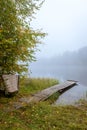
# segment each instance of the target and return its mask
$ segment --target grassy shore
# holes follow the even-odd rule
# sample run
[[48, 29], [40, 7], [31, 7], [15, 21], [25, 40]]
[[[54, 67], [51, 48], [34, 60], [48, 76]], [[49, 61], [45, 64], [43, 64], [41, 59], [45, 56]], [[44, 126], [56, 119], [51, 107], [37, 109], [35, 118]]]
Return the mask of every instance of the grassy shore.
[[14, 97], [10, 98], [6, 98], [2, 95], [1, 94], [0, 101], [0, 130], [87, 130], [87, 102], [85, 101], [80, 102], [80, 105], [78, 106], [57, 106], [49, 105], [58, 97], [58, 93], [57, 93], [50, 97], [48, 101], [37, 103], [39, 104], [31, 104], [26, 107], [16, 110], [10, 112], [6, 111], [6, 107], [10, 106], [13, 102], [17, 101], [19, 98], [23, 97], [28, 96], [41, 90], [56, 84], [58, 83], [58, 81], [54, 79], [21, 79], [20, 82], [20, 89], [18, 94]]

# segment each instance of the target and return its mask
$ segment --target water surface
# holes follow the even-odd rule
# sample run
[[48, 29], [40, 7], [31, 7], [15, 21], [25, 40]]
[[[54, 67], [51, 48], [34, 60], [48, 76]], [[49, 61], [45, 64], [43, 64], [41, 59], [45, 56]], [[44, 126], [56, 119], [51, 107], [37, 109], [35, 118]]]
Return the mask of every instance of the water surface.
[[70, 79], [70, 80], [74, 80], [78, 81], [78, 85], [75, 86], [63, 93], [55, 103], [56, 105], [59, 104], [73, 104], [81, 99], [87, 99], [87, 67], [85, 66], [81, 67], [83, 66], [58, 66], [54, 68], [46, 66], [43, 67], [45, 68], [37, 67], [32, 69], [32, 75], [30, 76], [35, 77], [46, 77], [55, 78], [59, 80], [61, 82], [63, 82]]
[[58, 99], [54, 104], [59, 105], [73, 105], [77, 103], [78, 101], [83, 99], [87, 100], [87, 87], [80, 84], [76, 85], [62, 94], [60, 95]]

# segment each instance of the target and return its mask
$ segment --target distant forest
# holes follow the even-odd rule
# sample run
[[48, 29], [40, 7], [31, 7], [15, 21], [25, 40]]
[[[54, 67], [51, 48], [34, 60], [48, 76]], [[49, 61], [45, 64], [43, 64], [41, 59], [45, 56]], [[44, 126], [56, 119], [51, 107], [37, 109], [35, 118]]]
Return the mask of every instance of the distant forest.
[[35, 68], [39, 68], [37, 67], [41, 68], [45, 68], [43, 67], [50, 68], [48, 67], [52, 68], [50, 67], [65, 66], [86, 66], [87, 64], [87, 46], [86, 46], [82, 48], [77, 51], [70, 52], [68, 51], [64, 52], [63, 55], [60, 55], [49, 58], [45, 59], [47, 58], [40, 59], [33, 63], [32, 64], [32, 69]]

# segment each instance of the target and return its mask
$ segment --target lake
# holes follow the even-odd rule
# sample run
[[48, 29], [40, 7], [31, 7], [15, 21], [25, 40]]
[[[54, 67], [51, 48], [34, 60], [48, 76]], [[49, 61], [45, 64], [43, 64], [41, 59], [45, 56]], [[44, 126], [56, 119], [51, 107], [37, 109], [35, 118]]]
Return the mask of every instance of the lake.
[[65, 81], [66, 80], [74, 80], [78, 81], [78, 85], [75, 86], [68, 90], [62, 94], [60, 96], [56, 102], [55, 103], [56, 105], [59, 104], [57, 105], [62, 104], [73, 104], [79, 100], [82, 99], [87, 99], [87, 68], [85, 65], [84, 67], [80, 66], [60, 66], [52, 67], [44, 66], [43, 68], [41, 67], [31, 67], [32, 71], [31, 77], [43, 77], [47, 78], [45, 77], [55, 78], [59, 80], [61, 82]]

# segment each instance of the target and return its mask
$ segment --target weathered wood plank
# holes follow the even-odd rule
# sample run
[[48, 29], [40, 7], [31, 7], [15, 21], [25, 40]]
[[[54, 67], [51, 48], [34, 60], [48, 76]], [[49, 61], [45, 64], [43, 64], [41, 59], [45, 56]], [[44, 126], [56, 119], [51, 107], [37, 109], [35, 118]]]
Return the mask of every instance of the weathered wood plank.
[[70, 87], [75, 85], [77, 83], [73, 81], [67, 81], [61, 84], [55, 85], [46, 89], [43, 90], [35, 94], [30, 98], [29, 97], [27, 98], [21, 98], [20, 101], [23, 102], [29, 103], [34, 102], [44, 101], [45, 100], [52, 95], [57, 92], [66, 88], [66, 89]]
[[46, 99], [52, 95], [53, 94], [61, 90], [66, 89], [70, 87], [75, 85], [76, 83], [76, 81], [66, 81], [66, 82], [56, 85], [53, 86], [43, 90], [37, 93], [30, 97], [20, 98], [18, 102], [14, 102], [12, 105], [12, 109], [10, 110], [9, 108], [8, 111], [13, 111], [15, 109], [19, 109], [26, 106], [31, 103], [35, 103], [46, 100]]
[[34, 94], [35, 100], [35, 101], [39, 102], [37, 101], [42, 101], [46, 99], [55, 93], [66, 88], [66, 89], [70, 87], [75, 85], [77, 83], [73, 81], [67, 81], [61, 84], [56, 85], [49, 88], [45, 89], [40, 92], [36, 94]]

